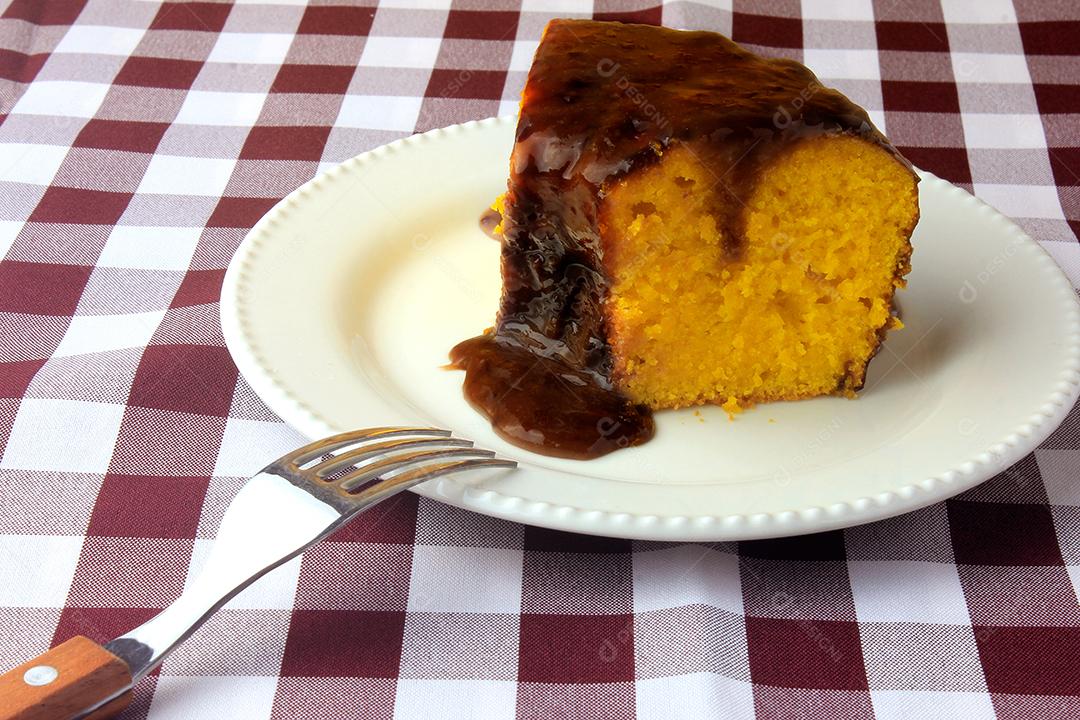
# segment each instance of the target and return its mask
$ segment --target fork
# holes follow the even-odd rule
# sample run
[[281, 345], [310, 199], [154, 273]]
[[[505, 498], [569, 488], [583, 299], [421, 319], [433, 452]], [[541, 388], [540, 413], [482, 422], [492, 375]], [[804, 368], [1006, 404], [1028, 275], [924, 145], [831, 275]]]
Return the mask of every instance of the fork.
[[304, 446], [280, 458], [247, 481], [232, 500], [221, 521], [215, 543], [201, 573], [170, 606], [144, 624], [102, 646], [84, 636], [75, 637], [0, 676], [0, 720], [63, 720], [78, 718], [100, 720], [118, 714], [130, 701], [132, 688], [220, 607], [258, 578], [351, 521], [364, 510], [404, 490], [442, 475], [480, 468], [513, 468], [517, 463], [496, 457], [494, 452], [473, 447], [472, 441], [452, 437], [448, 429], [389, 427], [342, 433]]

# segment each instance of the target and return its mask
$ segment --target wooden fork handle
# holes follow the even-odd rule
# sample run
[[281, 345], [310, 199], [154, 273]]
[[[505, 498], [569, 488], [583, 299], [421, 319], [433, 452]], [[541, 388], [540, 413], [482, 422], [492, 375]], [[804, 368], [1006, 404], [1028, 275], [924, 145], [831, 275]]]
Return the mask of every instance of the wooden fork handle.
[[[0, 676], [0, 720], [67, 720], [84, 716], [87, 720], [103, 720], [114, 716], [130, 703], [131, 671], [125, 662], [88, 638], [76, 636], [34, 659], [24, 663]], [[90, 714], [83, 716], [90, 708], [97, 708]]]

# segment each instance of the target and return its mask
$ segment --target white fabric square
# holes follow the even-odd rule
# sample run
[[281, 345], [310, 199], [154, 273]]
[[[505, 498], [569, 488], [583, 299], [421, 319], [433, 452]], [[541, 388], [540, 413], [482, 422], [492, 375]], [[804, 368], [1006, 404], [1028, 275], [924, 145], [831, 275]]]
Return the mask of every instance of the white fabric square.
[[96, 264], [103, 267], [182, 271], [187, 271], [203, 228], [125, 226], [114, 226]]
[[[1040, 449], [1034, 452], [1050, 505], [1080, 506], [1080, 484], [1077, 480], [1076, 468], [1080, 463], [1080, 451], [1072, 450], [1056, 450]], [[1046, 243], [1042, 246], [1055, 255], [1058, 243]], [[1070, 249], [1076, 248], [1076, 243], [1068, 242]], [[1063, 247], [1067, 243], [1060, 243]]]
[[537, 12], [554, 15], [573, 14], [591, 16], [594, 8], [594, 0], [523, 0], [521, 8], [525, 12]]
[[[418, 545], [414, 548], [407, 610], [415, 612], [465, 612], [518, 613], [521, 609], [523, 554], [522, 550]], [[478, 594], [477, 587], [485, 590]]]
[[848, 561], [848, 570], [858, 619], [863, 622], [912, 622], [962, 624], [971, 623], [966, 603], [955, 564], [914, 561]]
[[501, 100], [498, 111], [498, 117], [509, 116], [517, 116], [519, 109], [519, 101], [515, 100]]
[[[301, 567], [301, 557], [298, 556], [276, 568], [242, 591], [227, 603], [223, 608], [237, 610], [268, 609], [293, 610], [295, 595]], [[213, 547], [214, 539], [199, 538], [195, 540], [185, 582], [185, 591], [202, 571]]]
[[110, 88], [107, 84], [71, 81], [53, 81], [37, 80], [29, 85], [10, 112], [14, 114], [51, 115], [70, 117], [93, 118]]
[[973, 183], [974, 195], [994, 207], [1006, 216], [1051, 219], [1064, 219], [1057, 188], [1052, 186], [1016, 185]]
[[173, 676], [162, 674], [157, 681], [148, 715], [148, 720], [219, 720], [223, 718], [270, 718], [278, 680], [272, 676]]
[[214, 476], [239, 477], [249, 477], [257, 472], [271, 460], [279, 457], [307, 443], [307, 439], [285, 424], [230, 417], [227, 422], [219, 450], [214, 471]]
[[968, 148], [1011, 149], [1045, 148], [1046, 142], [1040, 117], [1036, 114], [1008, 114], [960, 113], [966, 142]]
[[743, 612], [742, 596], [738, 556], [721, 552], [699, 545], [685, 544], [656, 551], [638, 552], [633, 555], [633, 573], [634, 581], [633, 596], [635, 613], [694, 604], [704, 604], [739, 614]]
[[366, 39], [359, 63], [360, 67], [395, 67], [431, 69], [435, 64], [441, 44], [441, 38], [407, 37], [387, 37], [373, 36]]
[[945, 23], [995, 24], [999, 23], [1014, 24], [1017, 20], [1012, 0], [979, 0], [975, 2], [968, 0], [942, 0], [941, 4]]
[[137, 189], [137, 193], [207, 196], [216, 197], [222, 194], [229, 180], [236, 162], [234, 159], [185, 157], [154, 154]]
[[966, 720], [992, 720], [996, 717], [989, 694], [972, 692], [942, 692], [902, 690], [898, 691], [872, 691], [871, 695], [875, 717], [879, 720], [910, 720], [914, 718], [962, 718]]
[[0, 221], [0, 260], [4, 257], [21, 230], [26, 224], [21, 221]]
[[515, 41], [513, 45], [511, 57], [508, 69], [510, 71], [528, 72], [531, 67], [533, 58], [539, 43], [539, 40], [529, 40], [527, 41]]
[[258, 118], [264, 105], [266, 96], [261, 93], [240, 93], [193, 90], [188, 92], [174, 122], [182, 124], [249, 127], [254, 125]]
[[139, 348], [147, 345], [165, 314], [165, 310], [140, 313], [109, 315], [98, 315], [74, 316], [54, 355], [60, 357], [130, 348]]
[[1031, 81], [1026, 59], [1023, 54], [951, 52], [951, 57], [955, 81], [962, 84], [999, 83], [1006, 84], [1021, 83], [1025, 84]]
[[247, 33], [221, 32], [215, 45], [207, 58], [208, 62], [252, 64], [281, 64], [285, 59], [293, 39], [293, 34], [275, 33]]
[[693, 718], [703, 720], [726, 720], [732, 718], [753, 718], [755, 714], [752, 684], [711, 673], [696, 673], [691, 675], [638, 679], [635, 686], [637, 716], [643, 718]]
[[380, 0], [379, 7], [384, 7], [405, 9], [438, 10], [449, 10], [452, 4], [452, 0]]
[[877, 50], [843, 49], [829, 49], [807, 48], [804, 51], [804, 62], [820, 79], [859, 79], [880, 80], [880, 70]]
[[72, 53], [101, 54], [127, 56], [131, 55], [145, 34], [143, 29], [106, 26], [72, 25], [56, 47], [53, 53]]
[[1074, 593], [1077, 597], [1078, 602], [1080, 602], [1080, 566], [1067, 566], [1066, 570], [1073, 586]]
[[516, 717], [517, 685], [514, 681], [447, 679], [403, 679], [397, 681], [394, 711], [394, 718], [424, 718], [428, 720], [512, 720]]
[[65, 606], [67, 596], [80, 554], [83, 540], [80, 536], [25, 535], [0, 535], [0, 590], [0, 606], [11, 607], [60, 608]]
[[347, 95], [343, 101], [335, 125], [339, 127], [385, 130], [397, 130], [410, 132], [414, 129], [422, 104], [422, 98], [409, 96], [385, 96]]
[[801, 7], [801, 14], [804, 19], [860, 21], [873, 21], [875, 16], [871, 0], [802, 0]]
[[0, 464], [1, 468], [97, 473], [102, 474], [107, 471], [125, 409], [123, 405], [55, 399], [24, 398], [20, 405]]
[[0, 163], [0, 181], [4, 181], [40, 185], [49, 185], [68, 153], [68, 147], [34, 144], [8, 143], [3, 145], [3, 159]]

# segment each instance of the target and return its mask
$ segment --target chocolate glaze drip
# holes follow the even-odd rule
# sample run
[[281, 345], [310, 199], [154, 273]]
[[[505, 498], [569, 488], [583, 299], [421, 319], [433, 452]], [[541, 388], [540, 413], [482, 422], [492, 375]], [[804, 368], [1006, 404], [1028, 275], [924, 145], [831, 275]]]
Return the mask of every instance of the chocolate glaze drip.
[[652, 436], [652, 418], [647, 408], [632, 404], [593, 371], [536, 355], [527, 348], [499, 341], [495, 335], [487, 334], [465, 341], [454, 348], [451, 356], [456, 365], [466, 367], [465, 395], [473, 405], [490, 419], [497, 433], [506, 440], [532, 451], [554, 456], [574, 458], [596, 457], [620, 448], [640, 443]]
[[533, 451], [567, 457], [588, 458], [647, 441], [655, 432], [650, 412], [622, 395], [614, 384], [603, 309], [607, 288], [603, 259], [619, 249], [604, 247], [602, 202], [608, 183], [656, 161], [668, 147], [679, 143], [703, 155], [702, 162], [716, 170], [717, 213], [734, 256], [740, 251], [742, 201], [751, 193], [758, 172], [794, 141], [815, 134], [855, 133], [896, 153], [863, 111], [838, 92], [821, 86], [806, 66], [787, 59], [762, 59], [714, 32], [683, 32], [648, 26], [576, 20], [553, 20], [548, 26], [527, 80], [512, 157], [503, 225], [502, 273], [503, 291], [495, 329], [458, 345], [450, 352], [453, 365], [466, 371], [465, 395], [503, 437]]

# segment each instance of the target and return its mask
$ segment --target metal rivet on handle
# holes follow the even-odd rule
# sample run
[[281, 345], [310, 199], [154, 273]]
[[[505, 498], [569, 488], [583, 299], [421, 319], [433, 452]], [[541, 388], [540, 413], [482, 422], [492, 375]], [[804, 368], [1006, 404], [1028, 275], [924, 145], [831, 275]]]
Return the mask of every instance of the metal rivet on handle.
[[40, 665], [29, 668], [23, 675], [23, 679], [26, 684], [33, 686], [41, 686], [49, 684], [55, 680], [58, 676], [58, 672], [56, 668], [46, 665]]

